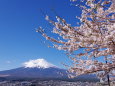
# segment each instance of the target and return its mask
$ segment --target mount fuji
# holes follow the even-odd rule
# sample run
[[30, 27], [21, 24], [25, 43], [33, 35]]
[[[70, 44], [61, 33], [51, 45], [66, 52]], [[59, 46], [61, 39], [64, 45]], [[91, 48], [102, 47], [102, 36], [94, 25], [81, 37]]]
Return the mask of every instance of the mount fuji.
[[[1, 78], [12, 79], [68, 79], [68, 74], [65, 69], [62, 69], [50, 63], [43, 59], [39, 59], [35, 60], [31, 60], [27, 62], [26, 61], [23, 65], [23, 67], [18, 68], [4, 71], [0, 71], [0, 76]], [[78, 77], [74, 80], [87, 81], [85, 80], [92, 81], [97, 81], [97, 77], [94, 75], [82, 75]]]
[[7, 77], [8, 78], [12, 77], [16, 78], [14, 77], [19, 78], [60, 78], [67, 77], [67, 73], [65, 69], [58, 68], [58, 67], [50, 63], [43, 59], [39, 59], [35, 60], [31, 60], [27, 62], [26, 61], [23, 65], [25, 66], [14, 69], [4, 71], [0, 71], [0, 77]]

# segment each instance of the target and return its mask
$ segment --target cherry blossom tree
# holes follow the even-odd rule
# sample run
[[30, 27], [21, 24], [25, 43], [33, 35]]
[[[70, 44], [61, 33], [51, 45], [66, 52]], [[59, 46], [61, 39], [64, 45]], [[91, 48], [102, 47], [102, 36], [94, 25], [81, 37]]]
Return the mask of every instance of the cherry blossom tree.
[[[75, 3], [74, 5], [79, 7], [82, 11], [82, 13], [80, 17], [75, 17], [81, 21], [76, 23], [78, 24], [76, 26], [72, 26], [72, 25], [67, 23], [64, 19], [58, 16], [56, 16], [57, 21], [55, 21], [51, 20], [49, 16], [46, 15], [46, 20], [54, 26], [52, 30], [53, 33], [58, 35], [59, 38], [57, 39], [54, 37], [48, 36], [42, 28], [40, 26], [36, 31], [42, 34], [42, 36], [46, 38], [46, 40], [50, 40], [52, 43], [54, 48], [58, 49], [59, 50], [65, 50], [63, 51], [67, 52], [67, 56], [72, 60], [72, 65], [69, 65], [68, 67], [68, 71], [71, 72], [71, 76], [69, 77], [75, 77], [79, 75], [85, 74], [98, 73], [97, 75], [100, 77], [104, 77], [109, 74], [110, 75], [114, 75], [115, 77], [115, 0], [79, 0], [79, 3], [77, 4]], [[77, 0], [70, 0], [73, 2], [71, 3], [77, 2]]]

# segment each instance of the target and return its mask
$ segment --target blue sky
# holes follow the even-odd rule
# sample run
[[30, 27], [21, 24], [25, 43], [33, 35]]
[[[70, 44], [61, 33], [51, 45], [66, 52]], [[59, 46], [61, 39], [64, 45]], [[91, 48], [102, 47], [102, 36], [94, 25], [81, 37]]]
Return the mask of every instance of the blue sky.
[[[63, 51], [59, 51], [55, 49], [49, 48], [45, 45], [42, 43], [45, 39], [39, 34], [35, 32], [35, 28], [36, 28], [39, 26], [41, 26], [45, 28], [50, 28], [41, 11], [41, 9], [46, 14], [51, 16], [55, 19], [56, 14], [66, 19], [68, 23], [75, 25], [76, 21], [75, 17], [76, 15], [80, 15], [80, 13], [79, 9], [75, 8], [76, 7], [69, 5], [71, 4], [69, 0], [0, 0], [0, 71], [3, 70], [11, 69], [16, 68], [22, 66], [22, 63], [31, 59], [34, 59], [43, 58], [52, 63], [60, 67], [64, 67], [62, 66], [64, 65], [60, 64], [61, 62], [68, 63], [69, 61]], [[56, 12], [51, 11], [52, 7], [55, 11]]]

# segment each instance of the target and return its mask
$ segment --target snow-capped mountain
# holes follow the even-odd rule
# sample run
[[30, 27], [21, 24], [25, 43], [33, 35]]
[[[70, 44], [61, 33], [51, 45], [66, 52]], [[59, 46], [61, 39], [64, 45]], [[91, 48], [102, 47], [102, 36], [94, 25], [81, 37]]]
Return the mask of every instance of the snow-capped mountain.
[[[43, 59], [39, 59], [35, 60], [31, 60], [27, 62], [26, 61], [23, 65], [23, 67], [18, 68], [4, 71], [0, 71], [0, 77], [3, 78], [9, 78], [7, 79], [11, 78], [9, 79], [14, 78], [18, 79], [22, 78], [21, 79], [25, 78], [30, 79], [31, 77], [31, 79], [35, 78], [46, 79], [53, 79], [51, 78], [56, 79], [64, 79], [64, 78], [68, 79], [68, 74], [65, 69], [62, 69], [50, 63]], [[83, 75], [77, 78], [75, 79], [78, 80], [97, 80], [96, 76], [94, 75]]]
[[27, 62], [26, 61], [23, 65], [23, 67], [18, 68], [4, 71], [0, 71], [0, 75], [2, 76], [6, 76], [7, 74], [7, 77], [15, 77], [24, 78], [22, 77], [27, 78], [56, 78], [67, 77], [67, 74], [65, 69], [58, 68], [58, 67], [50, 63], [43, 59], [39, 59], [35, 60], [31, 60]]

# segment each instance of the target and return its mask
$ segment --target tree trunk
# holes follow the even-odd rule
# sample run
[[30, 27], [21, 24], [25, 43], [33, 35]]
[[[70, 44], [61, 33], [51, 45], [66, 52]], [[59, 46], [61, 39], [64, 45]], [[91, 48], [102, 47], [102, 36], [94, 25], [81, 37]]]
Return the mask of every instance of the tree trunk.
[[109, 74], [107, 75], [108, 85], [110, 86], [110, 83]]
[[[107, 78], [108, 84], [110, 86], [110, 83], [109, 74], [107, 74]], [[106, 61], [106, 65], [107, 63], [107, 57], [105, 57]]]

